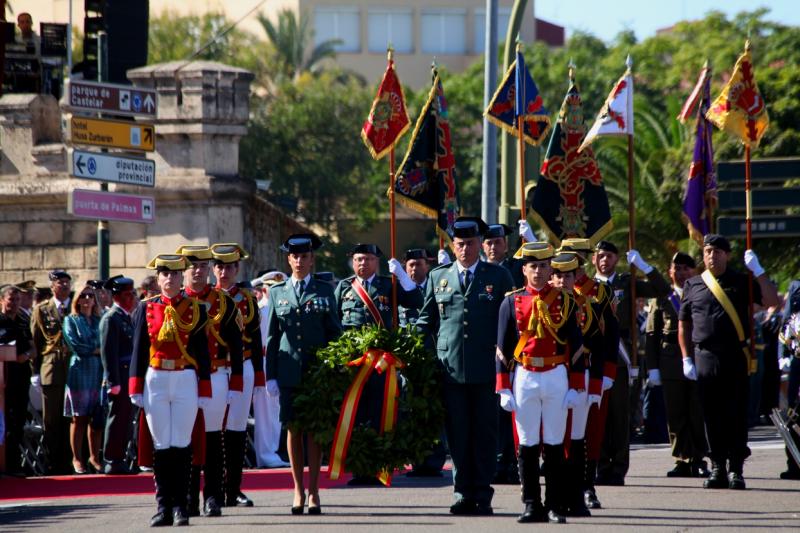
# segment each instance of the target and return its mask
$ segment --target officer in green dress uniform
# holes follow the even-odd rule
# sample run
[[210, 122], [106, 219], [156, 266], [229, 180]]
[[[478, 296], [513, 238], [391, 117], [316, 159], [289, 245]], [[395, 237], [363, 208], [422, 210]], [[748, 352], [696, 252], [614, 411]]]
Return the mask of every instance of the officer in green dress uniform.
[[437, 354], [444, 373], [443, 395], [446, 412], [445, 427], [453, 465], [454, 501], [449, 512], [460, 515], [491, 515], [493, 490], [490, 485], [495, 471], [497, 417], [495, 383], [496, 332], [499, 308], [505, 293], [511, 290], [514, 282], [506, 268], [479, 260], [481, 238], [488, 228], [479, 217], [460, 217], [454, 222], [451, 234], [456, 261], [448, 265], [441, 265], [430, 272], [421, 313], [415, 326], [424, 333], [433, 333], [437, 342]]
[[[267, 391], [270, 396], [280, 398], [280, 422], [287, 427], [287, 447], [291, 464], [295, 491], [291, 514], [303, 514], [306, 496], [303, 483], [304, 454], [303, 435], [295, 425], [292, 404], [304, 372], [313, 361], [314, 352], [338, 337], [341, 331], [332, 288], [328, 283], [314, 279], [311, 274], [314, 263], [314, 251], [322, 245], [320, 239], [312, 234], [296, 234], [289, 237], [280, 248], [288, 254], [288, 262], [292, 272], [290, 279], [273, 284], [269, 290], [270, 304], [266, 345]], [[307, 441], [309, 469], [309, 514], [321, 514], [319, 497], [319, 476], [322, 454], [321, 448], [309, 434]]]

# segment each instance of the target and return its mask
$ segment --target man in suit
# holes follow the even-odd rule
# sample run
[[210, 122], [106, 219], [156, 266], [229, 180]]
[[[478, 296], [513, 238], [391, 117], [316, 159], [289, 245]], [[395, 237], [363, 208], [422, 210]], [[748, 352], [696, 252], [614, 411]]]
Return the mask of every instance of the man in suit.
[[129, 369], [133, 350], [133, 327], [131, 315], [138, 302], [132, 279], [119, 275], [111, 278], [105, 283], [105, 288], [111, 292], [114, 303], [101, 319], [99, 324], [101, 361], [103, 366], [104, 385], [108, 392], [109, 404], [105, 430], [103, 454], [105, 474], [131, 474], [125, 463], [126, 448], [131, 436], [132, 408], [128, 392]]
[[668, 431], [673, 456], [676, 460], [675, 467], [667, 473], [667, 477], [706, 477], [708, 473], [703, 459], [707, 450], [702, 411], [696, 382], [687, 379], [683, 374], [680, 347], [678, 343], [678, 317], [684, 283], [695, 274], [696, 262], [690, 255], [678, 251], [672, 258], [668, 274], [672, 282], [672, 291], [669, 297], [652, 300], [646, 326], [645, 349], [649, 383], [655, 386], [662, 385], [666, 409]]
[[31, 328], [35, 350], [35, 356], [33, 360], [31, 382], [35, 389], [39, 390], [42, 396], [44, 431], [44, 439], [48, 454], [50, 472], [54, 474], [71, 472], [71, 451], [69, 445], [69, 419], [64, 416], [64, 401], [69, 352], [62, 335], [63, 318], [70, 313], [71, 293], [71, 276], [63, 270], [54, 270], [49, 273], [50, 285], [53, 297], [35, 306], [31, 317]]
[[[615, 245], [608, 241], [600, 241], [597, 245], [592, 260], [596, 270], [596, 280], [610, 283], [616, 302], [616, 310], [620, 331], [620, 345], [625, 349], [620, 351], [617, 361], [617, 372], [616, 377], [607, 397], [602, 400], [608, 402], [608, 413], [595, 484], [600, 485], [624, 485], [624, 479], [629, 467], [630, 425], [631, 403], [638, 404], [638, 392], [631, 393], [630, 379], [638, 384], [638, 368], [633, 369], [634, 375], [628, 374], [634, 355], [631, 351], [631, 318], [636, 311], [636, 302], [631, 300], [631, 274], [627, 272], [618, 274], [615, 270], [619, 259], [619, 251]], [[668, 296], [671, 286], [656, 269], [644, 261], [637, 250], [628, 250], [626, 257], [629, 265], [633, 265], [646, 276], [647, 280], [635, 279], [636, 298], [655, 298]]]
[[446, 412], [446, 433], [454, 468], [454, 501], [449, 512], [459, 515], [493, 515], [491, 502], [494, 491], [490, 485], [495, 471], [497, 418], [495, 386], [495, 347], [499, 308], [505, 293], [511, 290], [514, 282], [505, 268], [479, 260], [481, 238], [488, 228], [479, 217], [459, 217], [454, 223], [451, 236], [456, 262], [433, 269], [429, 275], [423, 307], [416, 325], [423, 333], [434, 334], [437, 342], [437, 354], [444, 373], [443, 395]]

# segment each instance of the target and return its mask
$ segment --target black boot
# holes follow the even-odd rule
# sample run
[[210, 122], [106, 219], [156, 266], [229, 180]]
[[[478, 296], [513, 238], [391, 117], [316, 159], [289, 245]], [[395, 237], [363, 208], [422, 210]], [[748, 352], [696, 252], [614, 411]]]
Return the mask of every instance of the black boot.
[[204, 486], [203, 491], [204, 499], [203, 516], [221, 516], [221, 512], [220, 505], [223, 501], [222, 494], [222, 486], [224, 474], [224, 456], [223, 435], [222, 431], [206, 432], [206, 453], [204, 471]]
[[544, 444], [544, 456], [548, 466], [545, 476], [545, 507], [548, 513], [548, 521], [554, 523], [565, 523], [566, 506], [565, 497], [565, 470], [566, 463], [563, 444], [553, 445]]
[[540, 449], [539, 445], [531, 446], [527, 446], [519, 445], [518, 468], [521, 485], [521, 498], [525, 506], [523, 513], [518, 517], [517, 521], [521, 523], [536, 522], [547, 522], [547, 516], [541, 501], [541, 487], [539, 478], [540, 474], [539, 461]]
[[720, 461], [712, 460], [712, 471], [708, 478], [704, 482], [702, 487], [710, 489], [719, 488], [728, 488], [729, 484], [726, 468], [724, 461]]
[[587, 460], [584, 475], [584, 501], [588, 509], [599, 509], [603, 507], [597, 496], [594, 483], [597, 467], [597, 460]]
[[191, 474], [188, 504], [188, 513], [190, 517], [195, 517], [200, 515], [199, 495], [200, 489], [200, 485], [201, 467], [198, 465], [192, 465], [191, 470]]
[[172, 478], [171, 474], [172, 448], [160, 450], [154, 450], [153, 455], [153, 472], [156, 492], [155, 496], [157, 505], [157, 513], [151, 518], [150, 527], [169, 526], [173, 524], [173, 518], [171, 512], [172, 504]]
[[232, 507], [239, 506], [252, 507], [254, 503], [241, 492], [242, 473], [244, 458], [246, 439], [246, 432], [240, 432], [225, 430], [224, 435], [226, 472], [225, 488], [226, 506]]
[[728, 488], [734, 490], [746, 490], [746, 485], [743, 476], [743, 460], [731, 460], [729, 465], [728, 482]]
[[568, 477], [565, 484], [566, 490], [567, 512], [567, 516], [580, 517], [590, 517], [591, 513], [584, 500], [584, 483], [586, 467], [586, 448], [584, 439], [571, 440], [569, 456], [567, 460], [567, 469]]
[[175, 526], [184, 526], [189, 525], [189, 516], [187, 507], [189, 498], [189, 492], [192, 464], [192, 450], [190, 445], [184, 448], [172, 448], [174, 458], [172, 468], [174, 493], [173, 491], [173, 509], [172, 507], [173, 521]]

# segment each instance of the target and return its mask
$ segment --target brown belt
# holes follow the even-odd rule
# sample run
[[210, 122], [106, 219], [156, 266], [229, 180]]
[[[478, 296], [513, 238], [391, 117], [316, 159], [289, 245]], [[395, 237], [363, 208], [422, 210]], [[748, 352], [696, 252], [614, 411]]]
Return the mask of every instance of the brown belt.
[[522, 366], [528, 370], [540, 370], [549, 367], [553, 367], [567, 362], [567, 357], [563, 355], [558, 356], [538, 357], [533, 357], [526, 355], [523, 353], [516, 359]]
[[248, 349], [243, 351], [243, 360], [247, 360], [251, 358], [251, 350]]
[[185, 361], [183, 358], [177, 359], [166, 359], [151, 357], [150, 360], [150, 367], [156, 369], [173, 371], [182, 370], [189, 367], [194, 368], [194, 366]]

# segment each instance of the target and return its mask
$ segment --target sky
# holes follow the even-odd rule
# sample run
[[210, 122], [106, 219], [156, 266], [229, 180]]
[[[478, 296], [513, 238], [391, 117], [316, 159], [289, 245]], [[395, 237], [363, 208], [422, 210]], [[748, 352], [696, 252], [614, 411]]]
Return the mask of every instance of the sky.
[[800, 26], [800, 1], [794, 0], [646, 0], [532, 0], [535, 4], [536, 17], [566, 27], [568, 38], [575, 30], [586, 31], [606, 41], [611, 41], [622, 30], [633, 29], [639, 41], [655, 35], [657, 29], [671, 26], [679, 21], [703, 18], [708, 11], [720, 10], [730, 17], [742, 11], [752, 11], [762, 6], [771, 9], [766, 19], [780, 22], [786, 25]]

